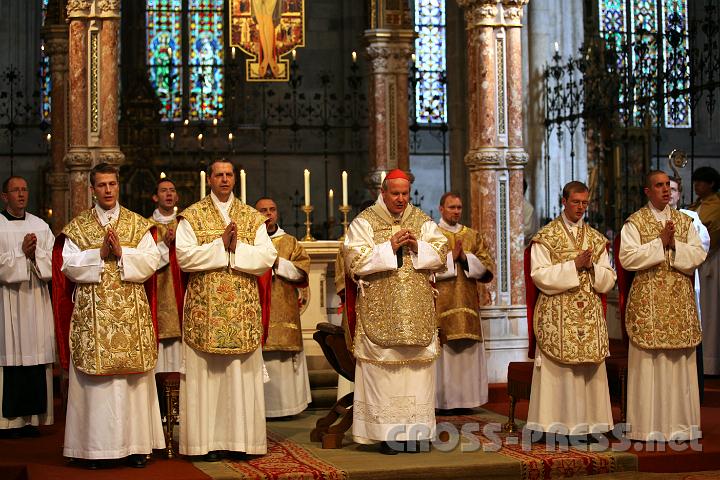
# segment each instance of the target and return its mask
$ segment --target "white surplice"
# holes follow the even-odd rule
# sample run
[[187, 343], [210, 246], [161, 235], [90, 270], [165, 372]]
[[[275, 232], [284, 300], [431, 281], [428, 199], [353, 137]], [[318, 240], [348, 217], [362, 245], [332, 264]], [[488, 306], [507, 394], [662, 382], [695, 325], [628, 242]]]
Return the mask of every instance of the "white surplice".
[[[89, 375], [76, 370], [71, 360], [70, 368], [68, 398], [63, 455], [67, 457], [90, 459], [105, 459], [120, 458], [135, 454], [149, 454], [154, 449], [163, 449], [165, 445], [154, 374], [154, 370], [139, 374], [119, 375]], [[135, 248], [122, 247], [122, 256], [118, 263], [122, 281], [142, 284], [156, 271], [161, 256], [150, 232], [146, 233]], [[67, 237], [63, 247], [63, 273], [75, 283], [101, 283], [104, 262], [100, 257], [100, 249], [82, 250]], [[114, 208], [106, 211], [96, 205], [95, 209], [99, 220], [103, 226], [117, 219], [120, 207], [118, 203]]]
[[[203, 455], [211, 451], [224, 450], [243, 452], [250, 454], [264, 454], [267, 450], [262, 362], [262, 354], [260, 347], [251, 353], [236, 355], [224, 355], [199, 352], [183, 343], [183, 365], [180, 387], [180, 453], [186, 455]], [[274, 264], [277, 253], [263, 223], [258, 229], [252, 245], [237, 242], [235, 251], [228, 254], [220, 237], [207, 244], [199, 245], [195, 234], [187, 221], [181, 219], [176, 234], [176, 253], [180, 268], [187, 272], [198, 272], [230, 267], [236, 270], [258, 276], [263, 274]], [[230, 224], [229, 210], [232, 204], [233, 194], [224, 204], [211, 192], [211, 198], [221, 214], [226, 225]]]
[[[563, 364], [550, 358], [537, 348], [532, 380], [527, 422], [527, 429], [538, 431], [577, 435], [610, 431], [613, 427], [613, 422], [605, 363], [573, 365]], [[547, 295], [557, 295], [579, 286], [580, 282], [574, 260], [553, 264], [551, 254], [543, 244], [533, 243], [531, 250], [531, 276], [537, 288]], [[616, 278], [615, 272], [610, 264], [607, 252], [603, 251], [597, 263], [593, 263], [594, 275], [593, 289], [599, 294], [606, 293], [613, 288]], [[563, 213], [561, 217], [571, 235], [576, 238], [583, 221], [570, 222]], [[588, 249], [587, 235], [581, 248]]]
[[[47, 283], [51, 277], [51, 260], [54, 237], [47, 223], [26, 211], [24, 220], [9, 220], [0, 214], [0, 367], [46, 365], [46, 386], [49, 400], [44, 414], [10, 418], [0, 417], [0, 429], [19, 428], [28, 425], [45, 425], [53, 423], [52, 380], [52, 365], [55, 359], [55, 342], [52, 309]], [[35, 234], [37, 240], [34, 260], [27, 259], [22, 250], [22, 244], [26, 234]], [[0, 406], [2, 403], [2, 368], [0, 368]]]
[[[701, 437], [699, 396], [695, 347], [674, 350], [664, 349], [647, 350], [636, 346], [631, 342], [629, 348], [628, 367], [627, 408], [628, 438], [637, 440], [664, 439], [690, 440]], [[643, 245], [637, 227], [626, 222], [621, 231], [619, 259], [623, 267], [629, 271], [639, 271], [648, 269], [665, 261], [666, 253], [659, 237]], [[705, 260], [706, 254], [696, 229], [690, 227], [686, 243], [675, 239], [675, 251], [669, 257], [671, 267], [689, 276], [693, 275], [697, 267]], [[670, 218], [670, 206], [659, 212], [650, 202], [649, 207], [655, 218], [664, 225]]]
[[[484, 346], [483, 342], [469, 339], [455, 340], [442, 346], [441, 353], [436, 362], [436, 408], [441, 409], [468, 408], [477, 407], [488, 402], [488, 382], [487, 365]], [[486, 267], [473, 253], [465, 252], [467, 259], [468, 270], [464, 270], [466, 277], [471, 280], [479, 280], [487, 271]], [[436, 281], [450, 281], [457, 278], [457, 269], [460, 264], [454, 261], [452, 251], [447, 254], [446, 264], [447, 270], [436, 274]], [[438, 227], [453, 233], [457, 233], [464, 227], [460, 224], [450, 225], [441, 218]]]
[[[158, 359], [155, 371], [158, 373], [165, 372], [176, 372], [180, 371], [182, 360], [182, 342], [181, 338], [168, 338], [159, 340], [158, 351]], [[170, 263], [169, 247], [162, 241], [156, 244], [161, 255], [158, 270], [163, 268]], [[157, 209], [155, 209], [152, 216], [153, 221], [165, 225], [169, 224], [175, 220], [176, 216], [174, 212], [169, 215], [164, 215]]]
[[[363, 331], [361, 322], [357, 322], [354, 350], [356, 359], [355, 390], [353, 409], [353, 439], [359, 443], [415, 439], [420, 440], [432, 438], [435, 430], [435, 368], [432, 362], [439, 354], [439, 344], [436, 333], [428, 347], [409, 346], [386, 348], [374, 344]], [[349, 226], [343, 247], [347, 266], [352, 264], [348, 257], [359, 256], [361, 251], [368, 250], [370, 254], [363, 254], [355, 266], [354, 274], [360, 277], [361, 285], [365, 276], [375, 273], [397, 269], [397, 259], [389, 240], [380, 244], [374, 244], [373, 231], [369, 223], [361, 218], [356, 218]], [[410, 254], [413, 267], [417, 270], [442, 270], [445, 262], [431, 246], [430, 242], [442, 242], [446, 239], [433, 221], [427, 221], [422, 225], [417, 254]], [[398, 362], [410, 362], [407, 364], [382, 364], [383, 361]], [[377, 202], [387, 211], [381, 195]]]
[[[264, 385], [266, 417], [270, 418], [295, 415], [305, 410], [312, 400], [308, 373], [305, 352], [263, 351], [263, 357], [269, 380]], [[297, 282], [303, 280], [305, 274], [287, 259], [279, 257], [277, 269], [272, 273], [290, 282]], [[284, 230], [278, 226], [270, 238], [280, 237], [285, 234]]]

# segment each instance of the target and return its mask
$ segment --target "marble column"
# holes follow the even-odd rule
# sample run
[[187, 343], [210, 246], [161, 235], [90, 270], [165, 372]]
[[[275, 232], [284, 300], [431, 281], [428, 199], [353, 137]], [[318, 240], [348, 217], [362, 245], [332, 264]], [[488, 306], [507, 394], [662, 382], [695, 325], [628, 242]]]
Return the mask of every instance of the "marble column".
[[76, 215], [91, 205], [88, 187], [89, 183], [88, 174], [93, 165], [104, 162], [118, 166], [124, 162], [124, 156], [118, 147], [117, 130], [118, 100], [118, 59], [120, 8], [120, 0], [68, 0], [67, 13], [69, 21], [69, 111], [74, 113], [69, 118], [69, 147], [64, 159], [70, 174], [70, 203], [71, 217]]
[[527, 359], [527, 330], [524, 300], [522, 186], [523, 167], [526, 161], [522, 135], [522, 52], [520, 31], [523, 7], [528, 0], [458, 0], [458, 4], [464, 9], [467, 38], [468, 151], [464, 160], [470, 174], [470, 216], [472, 226], [481, 232], [496, 262], [494, 281], [485, 286], [485, 304], [480, 309], [486, 341], [490, 381], [505, 382], [508, 362]]
[[380, 185], [381, 172], [399, 168], [409, 173], [408, 73], [412, 54], [414, 50], [414, 33], [410, 20], [410, 13], [406, 2], [400, 2], [388, 8], [387, 2], [373, 2], [371, 16], [371, 28], [365, 31], [365, 38], [368, 44], [366, 52], [370, 60], [369, 101], [369, 169], [365, 182], [371, 192], [376, 194]]
[[45, 39], [46, 51], [50, 58], [50, 69], [52, 89], [51, 94], [51, 156], [51, 170], [47, 178], [51, 193], [50, 203], [52, 210], [50, 224], [52, 231], [57, 235], [68, 221], [68, 183], [69, 179], [64, 161], [68, 140], [67, 134], [68, 126], [67, 84], [68, 64], [68, 26], [64, 23], [45, 25], [43, 34]]

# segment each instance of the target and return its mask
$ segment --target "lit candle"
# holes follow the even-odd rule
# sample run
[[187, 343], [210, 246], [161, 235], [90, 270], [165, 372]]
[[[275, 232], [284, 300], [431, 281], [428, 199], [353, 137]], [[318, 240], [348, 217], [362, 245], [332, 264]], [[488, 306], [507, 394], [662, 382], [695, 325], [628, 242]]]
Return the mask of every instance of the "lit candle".
[[236, 54], [236, 49], [237, 48], [233, 47], [231, 49], [231, 56], [234, 61]]
[[218, 123], [218, 122], [217, 118], [213, 118], [213, 119], [212, 123], [214, 127], [216, 127]]
[[293, 62], [294, 61], [296, 60], [296, 51], [294, 48], [291, 52]]
[[416, 60], [416, 56], [415, 53], [412, 53], [411, 56], [412, 63], [414, 64]]
[[231, 144], [233, 140], [233, 135], [230, 131], [230, 133], [228, 133], [228, 140]]
[[173, 142], [175, 137], [174, 131], [173, 133], [172, 131], [169, 135], [170, 141]]
[[185, 118], [187, 119], [184, 119], [184, 122], [183, 122], [185, 126], [188, 126], [189, 124], [189, 119]]
[[352, 51], [352, 62], [355, 63], [356, 63], [357, 57], [357, 53], [354, 51]]
[[241, 168], [240, 175], [241, 199], [242, 203], [246, 205], [246, 173], [243, 168], [242, 170]]
[[200, 175], [200, 199], [203, 199], [206, 195], [206, 172], [201, 170]]
[[554, 48], [556, 53], [559, 52], [559, 45], [557, 41], [555, 41], [554, 44]]
[[347, 206], [348, 204], [348, 192], [347, 183], [348, 175], [346, 171], [342, 171], [342, 202], [343, 206]]
[[382, 185], [382, 183], [385, 179], [386, 175], [386, 172], [385, 171], [381, 171], [381, 179], [380, 181]]
[[304, 186], [305, 202], [305, 206], [309, 206], [311, 205], [310, 200], [310, 173], [308, 169], [304, 169]]
[[165, 179], [166, 177], [166, 176], [165, 172], [161, 172], [160, 175], [160, 179]]
[[52, 137], [51, 133], [48, 133], [46, 136], [46, 140], [49, 145], [51, 142]]
[[329, 218], [332, 219], [334, 218], [334, 193], [332, 189], [330, 189], [328, 195], [328, 200]]
[[203, 139], [203, 135], [204, 134], [200, 133], [197, 135], [197, 139], [200, 144], [202, 144]]
[[173, 207], [174, 215], [177, 215], [178, 209], [178, 207], [176, 206]]

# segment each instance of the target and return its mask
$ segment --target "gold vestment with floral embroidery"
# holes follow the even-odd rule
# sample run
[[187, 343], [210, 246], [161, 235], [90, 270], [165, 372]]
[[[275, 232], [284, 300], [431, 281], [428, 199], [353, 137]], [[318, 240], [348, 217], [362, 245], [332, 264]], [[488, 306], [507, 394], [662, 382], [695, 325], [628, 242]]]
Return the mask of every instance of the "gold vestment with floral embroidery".
[[[190, 273], [185, 296], [183, 323], [183, 341], [195, 350], [219, 354], [241, 354], [251, 352], [259, 347], [263, 332], [257, 278], [253, 275], [225, 267], [220, 269]], [[182, 212], [181, 217], [188, 221], [196, 236], [199, 245], [207, 244], [222, 236], [226, 226], [220, 213], [209, 195]], [[234, 198], [228, 217], [237, 224], [237, 241], [252, 245], [258, 229], [266, 219], [254, 209]]]
[[[155, 367], [157, 359], [157, 345], [148, 300], [143, 284], [122, 281], [117, 261], [111, 254], [104, 262], [100, 283], [77, 283], [75, 289], [75, 299], [70, 328], [69, 343], [73, 363], [76, 369], [90, 375], [109, 375], [147, 372]], [[82, 250], [97, 249], [102, 247], [107, 230], [99, 224], [94, 208], [83, 211], [63, 229], [63, 233]], [[135, 248], [148, 230], [152, 227], [152, 222], [122, 207], [114, 227], [122, 247]]]
[[[436, 304], [439, 325], [445, 338], [449, 341], [463, 339], [483, 341], [481, 322], [479, 315], [479, 301], [478, 280], [468, 278], [463, 268], [456, 262], [456, 277], [436, 281], [436, 287], [439, 293]], [[463, 250], [476, 256], [488, 270], [485, 275], [480, 281], [491, 281], [494, 264], [479, 232], [463, 226], [459, 232], [451, 232], [443, 229], [439, 229], [448, 240], [448, 250], [452, 250], [457, 240], [461, 240]]]
[[[372, 342], [382, 347], [415, 346], [425, 347], [433, 340], [437, 327], [437, 323], [433, 292], [428, 271], [419, 271], [414, 269], [408, 247], [402, 247], [403, 264], [400, 268], [368, 275], [363, 277], [363, 293], [357, 297], [357, 317], [365, 333]], [[377, 245], [388, 241], [393, 233], [401, 229], [409, 229], [417, 239], [421, 239], [421, 231], [423, 224], [432, 220], [419, 209], [408, 204], [405, 214], [393, 224], [383, 214], [380, 206], [376, 204], [360, 213], [357, 217], [365, 219], [373, 230], [373, 241]], [[444, 242], [431, 245], [441, 258], [446, 258], [448, 245]], [[371, 252], [366, 251], [356, 258], [353, 264]], [[354, 272], [354, 265], [350, 265], [350, 270]]]
[[[179, 314], [177, 306], [173, 276], [169, 264], [157, 270], [157, 308], [158, 338], [165, 339], [180, 338], [182, 333], [180, 325]], [[158, 242], [163, 241], [170, 227], [177, 232], [177, 221], [175, 218], [172, 222], [165, 224], [158, 222], [153, 222], [157, 228], [158, 236]]]
[[[534, 330], [538, 345], [544, 354], [556, 361], [565, 364], [600, 363], [609, 355], [609, 348], [607, 328], [600, 296], [593, 288], [594, 274], [587, 270], [578, 271], [579, 286], [555, 295], [550, 295], [540, 292], [535, 306], [534, 317]], [[582, 226], [577, 229], [577, 239], [572, 235], [565, 225], [562, 218], [558, 217], [539, 231], [532, 240], [544, 246], [550, 254], [553, 265], [573, 261], [583, 250], [592, 249], [592, 262], [597, 264], [609, 241], [604, 236], [583, 222]]]
[[[299, 352], [303, 349], [299, 299], [297, 286], [298, 285], [274, 274], [272, 283], [268, 337], [263, 347], [263, 351], [282, 351]], [[296, 238], [287, 234], [279, 236], [271, 239], [278, 253], [278, 258], [283, 258], [292, 262], [295, 267], [305, 273], [307, 278], [310, 268], [310, 257]]]
[[[670, 267], [669, 257], [673, 252], [665, 250], [665, 261], [651, 268], [636, 272], [631, 286], [626, 313], [626, 327], [630, 340], [636, 345], [645, 349], [676, 349], [694, 347], [701, 342], [701, 333], [696, 304], [694, 286], [694, 278]], [[659, 237], [664, 225], [656, 219], [647, 205], [631, 215], [627, 221], [635, 226], [639, 232], [642, 244], [648, 243]], [[671, 219], [675, 226], [675, 240], [687, 243], [689, 229], [694, 228], [690, 217], [671, 208]]]

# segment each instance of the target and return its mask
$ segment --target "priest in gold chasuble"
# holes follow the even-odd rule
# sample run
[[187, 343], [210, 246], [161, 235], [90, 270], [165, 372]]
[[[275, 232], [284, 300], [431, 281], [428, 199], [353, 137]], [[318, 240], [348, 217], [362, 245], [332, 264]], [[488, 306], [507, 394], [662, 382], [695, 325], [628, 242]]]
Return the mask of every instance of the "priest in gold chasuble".
[[696, 346], [701, 342], [701, 331], [698, 317], [693, 283], [695, 270], [707, 257], [691, 218], [670, 207], [670, 179], [663, 171], [652, 171], [647, 175], [644, 189], [649, 201], [647, 205], [631, 215], [622, 228], [619, 259], [623, 269], [635, 272], [625, 314], [625, 327], [629, 336], [627, 428], [629, 438], [637, 440], [691, 440], [701, 438], [698, 381], [696, 370]]
[[585, 183], [574, 181], [564, 186], [562, 199], [563, 213], [543, 228], [532, 238], [531, 255], [531, 278], [539, 293], [534, 309], [533, 330], [537, 340], [527, 424], [529, 430], [572, 436], [606, 432], [613, 428], [613, 423], [605, 362], [609, 352], [608, 334], [600, 295], [609, 292], [615, 284], [616, 275], [609, 261], [607, 250], [608, 240], [582, 220], [588, 205], [589, 191]]
[[488, 401], [488, 378], [479, 307], [479, 282], [489, 282], [493, 277], [494, 263], [479, 233], [459, 223], [463, 206], [459, 195], [450, 191], [441, 197], [439, 209], [441, 216], [438, 228], [448, 241], [447, 271], [436, 275], [436, 287], [439, 292], [436, 303], [442, 348], [441, 354], [436, 363], [436, 408], [445, 410], [478, 407]]
[[353, 408], [353, 438], [360, 443], [382, 442], [381, 452], [391, 454], [406, 447], [399, 443], [410, 440], [409, 448], [417, 447], [416, 441], [425, 442], [433, 437], [435, 426], [435, 368], [433, 364], [439, 353], [434, 295], [430, 281], [434, 272], [444, 270], [447, 251], [447, 241], [430, 217], [409, 203], [410, 178], [400, 170], [394, 170], [387, 175], [376, 203], [359, 214], [350, 225], [343, 246], [346, 268], [357, 281], [357, 322], [354, 341], [354, 354], [356, 358], [355, 389]]
[[[144, 466], [147, 454], [165, 446], [154, 375], [157, 356], [157, 339], [147, 295], [143, 283], [154, 274], [161, 257], [151, 233], [152, 222], [120, 206], [118, 202], [119, 185], [117, 168], [102, 162], [90, 171], [91, 190], [96, 199], [96, 206], [82, 212], [65, 227], [56, 245], [62, 250], [60, 266], [63, 276], [53, 270], [53, 295], [56, 318], [64, 304], [55, 300], [65, 277], [75, 283], [74, 299], [69, 328], [69, 387], [63, 456], [95, 460], [128, 457], [133, 466]], [[61, 361], [65, 356], [65, 341], [58, 332]]]
[[271, 294], [268, 336], [263, 348], [263, 357], [270, 381], [264, 383], [266, 417], [280, 417], [298, 414], [307, 408], [312, 399], [306, 360], [303, 346], [298, 288], [307, 287], [310, 268], [310, 257], [296, 238], [288, 234], [277, 224], [278, 215], [276, 202], [269, 198], [260, 198], [254, 207], [267, 218], [266, 227], [278, 255], [272, 270]]
[[181, 368], [182, 353], [181, 344], [181, 317], [183, 305], [183, 295], [181, 273], [176, 261], [171, 262], [171, 255], [175, 256], [174, 244], [177, 227], [177, 204], [179, 199], [174, 182], [167, 177], [161, 179], [157, 184], [155, 193], [152, 197], [157, 206], [150, 219], [157, 228], [157, 247], [161, 254], [161, 258], [157, 273], [157, 308], [159, 344], [158, 349], [158, 360], [156, 372], [179, 372]]
[[180, 385], [180, 453], [186, 455], [205, 455], [208, 461], [218, 461], [222, 451], [244, 452], [250, 454], [263, 454], [267, 452], [261, 343], [264, 332], [258, 279], [274, 265], [277, 253], [267, 233], [264, 216], [234, 197], [235, 174], [233, 164], [226, 159], [216, 159], [209, 165], [207, 175], [211, 193], [181, 213], [176, 236], [176, 253], [179, 267], [189, 274], [183, 313], [183, 349], [184, 371]]

